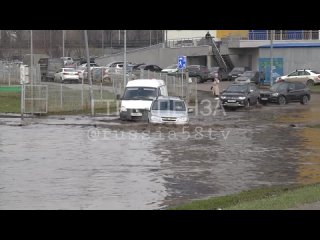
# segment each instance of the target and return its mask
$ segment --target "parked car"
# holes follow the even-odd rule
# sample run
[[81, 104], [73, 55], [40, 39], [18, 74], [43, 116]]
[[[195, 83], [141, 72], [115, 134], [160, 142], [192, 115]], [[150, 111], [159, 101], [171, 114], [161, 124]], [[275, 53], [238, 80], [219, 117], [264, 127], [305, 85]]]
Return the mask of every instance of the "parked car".
[[292, 82], [278, 82], [280, 83], [275, 83], [270, 89], [269, 91], [261, 91], [260, 96], [260, 101], [263, 105], [269, 102], [277, 103], [281, 105], [283, 105], [289, 102], [299, 102], [302, 104], [306, 104], [310, 101], [311, 97], [310, 90], [304, 83]]
[[77, 70], [73, 68], [60, 68], [54, 75], [54, 81], [57, 82], [63, 83], [68, 82], [75, 82], [79, 83], [80, 82], [79, 78], [79, 74]]
[[174, 64], [172, 65], [171, 65], [161, 70], [162, 73], [171, 73], [176, 72], [180, 69], [178, 69], [178, 64]]
[[251, 69], [248, 67], [234, 67], [230, 73], [228, 75], [228, 80], [231, 81], [235, 80], [238, 77], [246, 71], [250, 71]]
[[249, 83], [233, 83], [225, 90], [223, 92], [220, 97], [221, 103], [224, 107], [228, 107], [232, 108], [243, 107], [248, 108], [252, 105], [254, 105], [258, 103], [260, 98], [260, 94], [259, 90], [255, 84]]
[[187, 124], [189, 121], [188, 112], [189, 112], [186, 104], [185, 101], [177, 97], [165, 96], [160, 96], [155, 100], [153, 102], [150, 111], [148, 115], [148, 121], [151, 123], [157, 123], [182, 124]]
[[64, 62], [64, 66], [68, 66], [73, 64], [74, 62], [72, 58], [70, 57], [61, 57], [61, 58]]
[[48, 64], [46, 74], [46, 80], [49, 81], [54, 81], [55, 75], [56, 73], [64, 67], [64, 63], [62, 59], [60, 58], [51, 58], [53, 59], [48, 59]]
[[184, 40], [178, 40], [175, 44], [174, 46], [177, 47], [183, 47], [194, 46], [194, 43], [192, 39], [186, 39]]
[[235, 82], [240, 83], [252, 83], [259, 84], [260, 82], [261, 73], [258, 71], [247, 71], [245, 72], [235, 79]]
[[142, 69], [145, 71], [160, 72], [162, 71], [162, 68], [158, 67], [160, 66], [154, 65], [141, 65], [137, 68]]
[[224, 68], [220, 67], [212, 67], [210, 68], [209, 69], [209, 78], [212, 79], [213, 79], [216, 73], [218, 74], [219, 78], [222, 82], [222, 80], [227, 80], [228, 78], [228, 74]]
[[308, 86], [312, 86], [320, 83], [320, 72], [308, 69], [298, 69], [300, 70], [296, 70], [287, 75], [282, 76], [277, 78], [276, 81], [277, 82], [285, 81], [290, 82], [300, 82], [304, 83]]
[[193, 77], [197, 78], [197, 82], [200, 83], [202, 83], [209, 79], [210, 79], [209, 74], [210, 71], [209, 71], [208, 67], [201, 65], [190, 65], [186, 67], [189, 73], [189, 77]]

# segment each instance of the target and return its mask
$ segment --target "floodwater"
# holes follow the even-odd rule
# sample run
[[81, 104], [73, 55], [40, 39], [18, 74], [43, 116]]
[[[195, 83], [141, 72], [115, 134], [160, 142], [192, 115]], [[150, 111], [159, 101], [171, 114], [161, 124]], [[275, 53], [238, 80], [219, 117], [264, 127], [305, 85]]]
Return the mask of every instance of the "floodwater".
[[[97, 117], [92, 119], [85, 116], [44, 117], [33, 119], [26, 119], [23, 123], [17, 118], [0, 118], [0, 209], [160, 209], [197, 199], [228, 194], [256, 187], [301, 183], [320, 182], [320, 129], [307, 127], [308, 124], [318, 124], [320, 120], [319, 95], [314, 94], [309, 105], [303, 106], [298, 103], [291, 103], [283, 107], [273, 105], [254, 107], [249, 111], [245, 110], [224, 112], [220, 109], [205, 116], [191, 116], [190, 125], [186, 127], [164, 126], [150, 126], [144, 123], [134, 122], [124, 123], [112, 117]], [[198, 111], [209, 111], [205, 104], [200, 104]], [[210, 97], [210, 93], [200, 93], [200, 99]]]

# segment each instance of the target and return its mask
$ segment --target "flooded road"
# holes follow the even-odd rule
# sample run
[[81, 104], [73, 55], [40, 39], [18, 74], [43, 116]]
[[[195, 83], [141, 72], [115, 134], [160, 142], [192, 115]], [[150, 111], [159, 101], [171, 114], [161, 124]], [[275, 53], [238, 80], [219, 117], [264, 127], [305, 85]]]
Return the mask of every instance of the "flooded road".
[[[320, 182], [320, 135], [319, 128], [308, 128], [308, 123], [317, 124], [320, 120], [319, 95], [314, 94], [309, 105], [303, 106], [298, 103], [291, 103], [283, 107], [275, 105], [254, 107], [249, 111], [245, 110], [224, 112], [220, 110], [207, 116], [192, 116], [189, 127], [155, 126], [137, 122], [122, 122], [114, 118], [102, 117], [92, 119], [85, 116], [44, 117], [37, 119], [28, 119], [23, 123], [17, 118], [0, 118], [0, 209], [160, 209], [197, 199], [228, 194], [255, 187], [299, 183]], [[209, 97], [210, 93], [202, 92], [199, 99]], [[203, 103], [198, 110], [208, 110]]]

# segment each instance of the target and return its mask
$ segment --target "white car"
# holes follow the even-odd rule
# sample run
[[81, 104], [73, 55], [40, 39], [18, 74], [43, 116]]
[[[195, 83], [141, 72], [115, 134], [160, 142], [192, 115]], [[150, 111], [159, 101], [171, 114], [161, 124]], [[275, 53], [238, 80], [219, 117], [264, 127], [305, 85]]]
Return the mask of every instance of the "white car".
[[172, 64], [174, 65], [171, 65], [167, 67], [160, 71], [163, 73], [172, 73], [177, 72], [179, 71], [178, 66], [177, 64]]
[[296, 70], [287, 75], [281, 76], [276, 79], [276, 82], [280, 82], [284, 81], [291, 82], [301, 82], [305, 83], [309, 87], [320, 83], [320, 73], [317, 71], [312, 70], [308, 69], [298, 69], [300, 70]]
[[60, 58], [64, 61], [64, 65], [67, 66], [72, 65], [74, 62], [72, 58], [70, 57], [62, 57]]
[[155, 100], [154, 100], [151, 106], [151, 108], [148, 115], [148, 121], [151, 123], [158, 123], [162, 124], [166, 123], [173, 124], [188, 124], [189, 120], [188, 113], [189, 112], [185, 101], [177, 97], [165, 96], [160, 96]]
[[57, 82], [63, 83], [68, 82], [75, 82], [79, 83], [80, 82], [79, 78], [79, 74], [77, 70], [73, 68], [60, 68], [54, 75], [54, 81]]

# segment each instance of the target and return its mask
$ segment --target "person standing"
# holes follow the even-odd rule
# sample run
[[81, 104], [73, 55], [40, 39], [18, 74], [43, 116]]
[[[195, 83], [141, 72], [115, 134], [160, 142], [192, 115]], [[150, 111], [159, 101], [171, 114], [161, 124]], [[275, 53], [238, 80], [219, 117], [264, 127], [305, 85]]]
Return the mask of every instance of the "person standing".
[[216, 74], [215, 72], [213, 80], [213, 84], [211, 88], [212, 91], [215, 98], [215, 99], [219, 99], [220, 91], [219, 86], [220, 80], [217, 72]]

